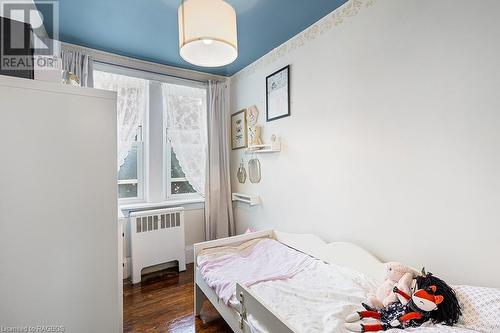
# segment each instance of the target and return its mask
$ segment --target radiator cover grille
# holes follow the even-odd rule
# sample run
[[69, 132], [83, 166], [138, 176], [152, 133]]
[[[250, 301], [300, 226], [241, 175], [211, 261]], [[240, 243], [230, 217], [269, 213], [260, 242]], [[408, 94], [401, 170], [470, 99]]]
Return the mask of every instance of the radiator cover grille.
[[181, 212], [173, 212], [173, 213], [153, 215], [138, 217], [135, 218], [136, 224], [136, 233], [146, 232], [161, 229], [173, 228], [180, 227], [181, 221]]

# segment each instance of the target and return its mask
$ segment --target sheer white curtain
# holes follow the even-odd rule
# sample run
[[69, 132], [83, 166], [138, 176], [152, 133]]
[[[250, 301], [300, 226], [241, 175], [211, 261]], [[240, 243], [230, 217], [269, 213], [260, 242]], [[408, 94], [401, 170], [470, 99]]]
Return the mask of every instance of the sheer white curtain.
[[206, 156], [207, 152], [206, 112], [206, 100], [207, 94], [206, 89], [166, 83], [162, 84], [164, 119], [167, 137], [183, 171], [187, 180], [196, 191], [202, 195], [206, 194], [205, 193]]
[[148, 103], [148, 81], [141, 79], [106, 72], [94, 71], [94, 87], [100, 89], [115, 91], [117, 92], [117, 116], [118, 138], [117, 149], [118, 147], [118, 171], [123, 164], [136, 137], [138, 128], [142, 123]]
[[208, 98], [208, 158], [207, 185], [205, 201], [205, 238], [209, 240], [235, 235], [236, 231], [234, 222], [231, 197], [231, 190], [229, 165], [230, 157], [230, 134], [229, 129], [230, 117], [227, 105], [227, 85], [223, 82], [213, 81], [209, 81]]

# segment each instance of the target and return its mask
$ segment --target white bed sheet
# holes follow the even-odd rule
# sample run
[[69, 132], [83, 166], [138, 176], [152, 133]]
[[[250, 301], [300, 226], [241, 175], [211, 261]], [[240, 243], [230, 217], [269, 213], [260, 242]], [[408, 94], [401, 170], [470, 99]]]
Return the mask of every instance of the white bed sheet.
[[[293, 327], [299, 333], [344, 333], [348, 332], [344, 327], [346, 316], [355, 311], [362, 310], [361, 303], [365, 301], [367, 293], [377, 287], [376, 280], [353, 269], [333, 264], [328, 264], [316, 259], [303, 271], [288, 279], [263, 282], [253, 285], [249, 288], [265, 302], [267, 307], [271, 309]], [[262, 239], [255, 239], [237, 246], [230, 246], [206, 249], [197, 258], [197, 265], [206, 260], [210, 260], [221, 256], [240, 252], [244, 253]], [[478, 332], [456, 326], [452, 327], [428, 323], [421, 327], [402, 330], [395, 329], [386, 331], [390, 333], [403, 332], [432, 333], [465, 333]], [[253, 318], [249, 315], [248, 320], [254, 333], [269, 333]], [[228, 304], [236, 309], [239, 303], [234, 294]]]
[[[254, 285], [250, 289], [264, 301], [266, 305], [289, 323], [297, 332], [306, 333], [324, 333], [337, 332], [341, 333], [348, 332], [344, 327], [344, 318], [354, 311], [361, 310], [361, 303], [365, 301], [367, 292], [376, 286], [376, 281], [363, 274], [351, 269], [332, 264], [327, 264], [316, 260], [311, 268], [302, 272], [287, 280], [265, 282]], [[429, 323], [422, 327], [407, 329], [404, 332], [433, 333], [469, 333], [474, 331], [456, 327], [451, 327], [440, 325], [433, 325]], [[253, 317], [248, 317], [249, 322], [255, 333], [262, 333], [266, 332]], [[402, 332], [402, 330], [393, 329], [386, 332]]]

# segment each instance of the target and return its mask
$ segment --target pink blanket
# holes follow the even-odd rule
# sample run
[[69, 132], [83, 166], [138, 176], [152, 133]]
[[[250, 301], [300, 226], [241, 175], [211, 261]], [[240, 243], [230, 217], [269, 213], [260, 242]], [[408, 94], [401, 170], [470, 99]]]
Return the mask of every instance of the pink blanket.
[[198, 262], [198, 268], [202, 276], [206, 282], [227, 305], [230, 299], [236, 290], [236, 281], [248, 287], [260, 282], [276, 280], [282, 280], [290, 278], [302, 271], [315, 260], [311, 257], [288, 247], [272, 239], [263, 239], [256, 242], [242, 251], [235, 251], [219, 256], [204, 258]]

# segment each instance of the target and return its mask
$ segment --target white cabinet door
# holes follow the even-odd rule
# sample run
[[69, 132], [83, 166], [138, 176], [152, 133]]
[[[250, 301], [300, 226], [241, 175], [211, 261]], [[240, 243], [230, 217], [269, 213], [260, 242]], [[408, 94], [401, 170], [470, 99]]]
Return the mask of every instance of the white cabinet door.
[[115, 93], [51, 83], [0, 76], [0, 133], [3, 142], [0, 166], [0, 315], [3, 326], [60, 325], [65, 327], [66, 332], [118, 332], [119, 324], [117, 229], [116, 110], [116, 98]]

